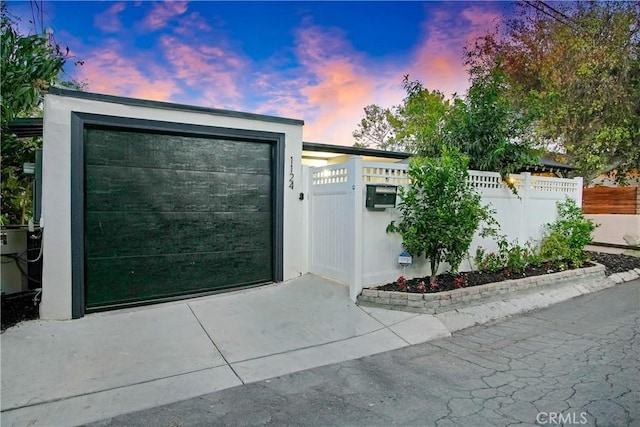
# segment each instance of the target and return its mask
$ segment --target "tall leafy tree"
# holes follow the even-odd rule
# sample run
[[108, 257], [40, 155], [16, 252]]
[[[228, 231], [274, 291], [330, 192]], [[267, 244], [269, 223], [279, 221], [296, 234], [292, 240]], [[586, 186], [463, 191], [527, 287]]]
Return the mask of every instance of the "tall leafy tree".
[[451, 102], [445, 98], [444, 94], [436, 90], [431, 91], [424, 87], [420, 81], [410, 81], [408, 74], [403, 81], [403, 86], [407, 94], [402, 103], [394, 109], [396, 113], [391, 116], [390, 122], [395, 129], [397, 142], [405, 147], [405, 151], [423, 156], [433, 157], [439, 155], [442, 145], [442, 131], [445, 121], [445, 117]]
[[538, 130], [547, 140], [559, 144], [584, 176], [589, 178], [604, 171], [617, 169], [621, 177], [625, 171], [640, 168], [640, 24], [640, 2], [598, 2], [592, 1], [550, 5], [544, 2], [520, 2], [520, 13], [500, 26], [498, 30], [483, 36], [467, 54], [472, 71], [477, 73], [489, 69], [497, 62], [501, 62], [509, 84], [508, 96], [524, 108], [537, 110], [540, 114]]
[[521, 109], [506, 95], [509, 89], [505, 74], [498, 64], [482, 73], [476, 72], [472, 77], [472, 84], [465, 99], [456, 98], [447, 115], [443, 132], [443, 139], [449, 144], [457, 147], [469, 157], [469, 165], [471, 169], [500, 172], [504, 176], [525, 166], [539, 164], [539, 152], [535, 149], [536, 139], [532, 127], [533, 122], [536, 117], [531, 111]]
[[472, 76], [472, 85], [464, 98], [454, 95], [450, 101], [439, 91], [426, 89], [420, 81], [411, 81], [407, 75], [402, 82], [407, 95], [399, 105], [386, 110], [373, 105], [366, 108], [367, 115], [353, 136], [361, 136], [366, 129], [368, 135], [383, 135], [386, 139], [384, 145], [378, 144], [378, 148], [398, 147], [404, 151], [424, 157], [439, 157], [443, 145], [455, 147], [469, 157], [469, 166], [473, 169], [499, 172], [505, 176], [523, 166], [538, 164], [538, 152], [534, 149], [537, 141], [531, 127], [536, 114], [532, 110], [523, 110], [507, 96], [508, 83], [499, 63], [488, 70], [476, 70]]
[[358, 124], [357, 128], [352, 134], [356, 142], [353, 146], [364, 148], [368, 147], [391, 151], [401, 148], [396, 143], [394, 127], [391, 125], [390, 121], [392, 114], [389, 109], [382, 108], [374, 103], [364, 108], [364, 116]]
[[6, 3], [2, 1], [0, 20], [1, 33], [0, 38], [1, 107], [0, 124], [1, 129], [2, 191], [1, 206], [3, 223], [23, 223], [30, 206], [28, 181], [21, 173], [23, 162], [33, 162], [35, 149], [41, 147], [41, 139], [21, 139], [11, 132], [8, 123], [17, 118], [41, 115], [42, 94], [53, 84], [60, 81], [59, 77], [67, 59], [68, 49], [63, 52], [58, 44], [52, 42], [49, 37], [36, 34], [24, 35], [19, 32], [15, 20], [8, 10]]
[[364, 147], [371, 147], [393, 151], [403, 151], [424, 156], [438, 156], [442, 146], [441, 131], [444, 124], [444, 118], [450, 104], [443, 94], [436, 90], [431, 91], [424, 87], [420, 81], [412, 81], [407, 74], [402, 82], [407, 95], [399, 105], [387, 109], [374, 104], [364, 108], [365, 114], [352, 135], [357, 142], [353, 146]]

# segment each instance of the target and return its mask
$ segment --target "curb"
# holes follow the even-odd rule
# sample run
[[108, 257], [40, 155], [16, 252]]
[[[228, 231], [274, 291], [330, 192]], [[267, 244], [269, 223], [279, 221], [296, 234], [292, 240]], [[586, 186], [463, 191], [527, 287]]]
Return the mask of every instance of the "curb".
[[463, 308], [489, 300], [498, 298], [502, 299], [509, 298], [514, 294], [525, 291], [534, 292], [543, 287], [557, 287], [570, 282], [584, 283], [605, 279], [605, 267], [595, 262], [596, 266], [563, 271], [555, 273], [508, 280], [470, 287], [435, 293], [415, 293], [392, 291], [386, 291], [375, 289], [363, 289], [362, 293], [358, 298], [358, 304], [363, 305], [427, 314], [437, 314]]
[[640, 277], [640, 267], [633, 270], [629, 270], [625, 272], [614, 273], [607, 277], [612, 280], [617, 284], [618, 284], [634, 280]]
[[[483, 296], [483, 291], [479, 291], [480, 298], [463, 299], [464, 306], [439, 306], [440, 312], [425, 311], [427, 306], [417, 307], [407, 304], [414, 301], [407, 296], [406, 300], [395, 297], [377, 296], [378, 300], [389, 300], [389, 305], [373, 302], [372, 293], [363, 292], [364, 300], [357, 299], [360, 305], [403, 311], [423, 313], [434, 317], [441, 321], [451, 333], [474, 326], [547, 307], [578, 296], [596, 292], [626, 282], [640, 278], [640, 268], [608, 276], [604, 275], [604, 266], [596, 263], [595, 267], [579, 270], [592, 270], [581, 274], [562, 275], [562, 273], [571, 273], [575, 270], [546, 275], [553, 280], [537, 281], [537, 285], [527, 285], [520, 281], [534, 278], [527, 278], [475, 286], [478, 288], [487, 287], [484, 292], [491, 289], [492, 294]], [[460, 292], [471, 288], [448, 291], [448, 293], [457, 292], [459, 297], [463, 296], [468, 298], [469, 294]], [[505, 283], [516, 288], [500, 293], [505, 289], [496, 285]], [[393, 294], [408, 294], [399, 292]]]

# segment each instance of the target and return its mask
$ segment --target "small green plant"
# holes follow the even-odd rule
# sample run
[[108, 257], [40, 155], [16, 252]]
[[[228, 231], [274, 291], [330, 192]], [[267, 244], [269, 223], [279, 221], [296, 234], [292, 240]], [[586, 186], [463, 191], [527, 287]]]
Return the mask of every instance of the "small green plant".
[[485, 272], [491, 272], [491, 273], [499, 271], [503, 269], [505, 264], [503, 259], [495, 252], [487, 253], [485, 249], [479, 246], [476, 250], [475, 260], [475, 264], [480, 271]]
[[499, 235], [497, 239], [498, 252], [492, 252], [488, 253], [481, 247], [476, 248], [475, 263], [479, 270], [485, 272], [496, 272], [505, 270], [507, 272], [520, 274], [524, 272], [528, 265], [540, 265], [542, 262], [532, 242], [527, 242], [524, 246], [518, 244], [517, 240], [510, 243], [504, 235]]
[[567, 242], [567, 239], [559, 233], [553, 232], [544, 237], [541, 247], [540, 254], [541, 258], [547, 262], [555, 269], [561, 270], [566, 269], [572, 255], [571, 250]]
[[540, 250], [534, 242], [530, 240], [525, 245], [527, 252], [527, 258], [529, 264], [535, 267], [541, 267], [544, 262], [544, 260], [540, 253]]
[[523, 246], [514, 243], [511, 247], [507, 252], [506, 256], [507, 256], [506, 268], [509, 272], [516, 273], [523, 273], [525, 269], [529, 264], [529, 257], [528, 250]]
[[557, 203], [557, 207], [558, 219], [554, 222], [546, 225], [547, 233], [543, 239], [540, 250], [540, 254], [543, 259], [549, 262], [556, 268], [567, 264], [574, 267], [581, 267], [588, 258], [588, 254], [584, 251], [584, 247], [592, 242], [592, 234], [596, 227], [592, 221], [584, 217], [582, 210], [573, 199], [567, 198], [565, 201]]

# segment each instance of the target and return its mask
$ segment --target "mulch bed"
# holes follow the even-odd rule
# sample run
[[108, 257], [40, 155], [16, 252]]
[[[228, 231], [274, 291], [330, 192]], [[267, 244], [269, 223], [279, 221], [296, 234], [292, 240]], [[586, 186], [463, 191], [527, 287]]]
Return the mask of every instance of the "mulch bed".
[[[539, 267], [530, 266], [526, 268], [524, 273], [518, 274], [505, 271], [490, 273], [477, 271], [469, 272], [465, 272], [455, 275], [448, 273], [438, 275], [436, 280], [437, 286], [431, 286], [429, 276], [418, 278], [406, 279], [404, 286], [396, 281], [377, 287], [379, 290], [403, 292], [426, 293], [434, 293], [453, 290], [459, 288], [466, 287], [470, 287], [508, 280], [542, 275], [557, 272], [560, 270], [554, 270], [547, 265]], [[588, 263], [583, 267], [589, 267], [594, 265]], [[424, 283], [424, 288], [420, 285]]]
[[1, 296], [1, 329], [2, 331], [22, 321], [37, 319], [39, 318], [39, 305], [34, 303], [34, 298], [37, 292], [35, 291], [29, 291], [10, 294]]
[[[377, 287], [378, 290], [419, 293], [434, 293], [452, 290], [463, 287], [472, 287], [500, 281], [536, 276], [557, 272], [559, 271], [544, 265], [540, 267], [528, 267], [523, 274], [516, 274], [505, 271], [491, 273], [475, 271], [471, 272], [464, 272], [457, 275], [446, 273], [438, 275], [436, 280], [437, 286], [431, 286], [429, 276], [425, 277], [406, 279], [404, 284], [400, 284], [396, 281]], [[640, 258], [627, 255], [591, 252], [591, 260], [604, 265], [606, 275], [640, 268]], [[587, 263], [584, 267], [589, 267], [594, 265]]]
[[593, 252], [591, 254], [591, 260], [606, 266], [606, 275], [632, 270], [640, 267], [640, 257], [636, 257], [628, 255]]

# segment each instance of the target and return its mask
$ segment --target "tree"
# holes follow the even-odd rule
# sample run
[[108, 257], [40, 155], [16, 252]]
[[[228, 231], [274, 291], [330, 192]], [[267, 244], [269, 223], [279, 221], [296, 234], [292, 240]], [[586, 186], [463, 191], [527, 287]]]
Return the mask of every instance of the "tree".
[[356, 142], [353, 146], [363, 148], [372, 147], [377, 149], [394, 151], [400, 148], [396, 145], [394, 128], [390, 123], [391, 113], [389, 109], [384, 109], [374, 103], [364, 108], [364, 116], [359, 123], [357, 128], [352, 134]]
[[440, 157], [431, 158], [421, 157], [410, 158], [408, 175], [411, 180], [408, 189], [401, 187], [397, 190], [401, 201], [398, 206], [401, 216], [400, 222], [391, 222], [387, 228], [387, 232], [395, 232], [401, 234], [404, 248], [416, 257], [424, 255], [429, 261], [431, 269], [431, 282], [435, 282], [438, 269], [441, 262], [447, 262], [455, 273], [466, 255], [474, 235], [481, 222], [490, 218], [490, 210], [482, 205], [480, 195], [468, 184], [468, 159], [456, 149], [444, 146]]
[[506, 96], [509, 89], [505, 74], [498, 63], [495, 66], [482, 72], [477, 71], [472, 77], [472, 84], [465, 99], [456, 98], [446, 117], [443, 132], [443, 140], [450, 145], [456, 146], [469, 157], [470, 169], [500, 172], [503, 177], [525, 166], [539, 164], [539, 153], [534, 149], [536, 141], [532, 127], [536, 115], [529, 110], [522, 110]]
[[383, 150], [402, 151], [423, 156], [438, 156], [442, 145], [441, 133], [444, 117], [449, 107], [449, 102], [440, 91], [428, 91], [419, 81], [411, 81], [406, 74], [403, 81], [403, 87], [407, 94], [400, 105], [389, 108], [383, 108], [373, 104], [364, 108], [365, 116], [358, 125], [357, 129], [352, 134], [357, 142], [353, 146], [366, 147], [375, 147]]
[[587, 179], [615, 167], [620, 173], [640, 167], [640, 27], [640, 2], [575, 2], [550, 6], [542, 2], [528, 2], [520, 5], [520, 15], [501, 24], [497, 31], [486, 34], [467, 52], [470, 68], [476, 72], [487, 69], [500, 60], [509, 83], [508, 96], [524, 108], [537, 110], [540, 114], [538, 129], [541, 135], [551, 141], [558, 141], [572, 162]]
[[403, 86], [407, 94], [400, 105], [384, 110], [377, 106], [369, 106], [364, 110], [368, 113], [353, 136], [367, 135], [371, 141], [375, 136], [382, 135], [385, 139], [384, 145], [378, 144], [379, 148], [400, 147], [404, 151], [424, 157], [439, 157], [443, 145], [454, 146], [469, 157], [470, 167], [474, 169], [500, 172], [504, 177], [522, 167], [539, 163], [539, 155], [533, 147], [537, 144], [531, 127], [535, 117], [534, 110], [523, 110], [506, 96], [508, 83], [499, 63], [492, 68], [474, 72], [472, 85], [464, 99], [454, 94], [452, 100], [447, 100], [442, 93], [436, 90], [430, 91], [418, 81], [411, 81], [408, 75], [404, 77]]
[[1, 7], [1, 29], [0, 42], [1, 56], [0, 63], [1, 81], [1, 114], [0, 118], [2, 158], [2, 205], [3, 223], [23, 223], [29, 206], [28, 182], [21, 174], [23, 162], [33, 162], [35, 150], [41, 146], [41, 139], [22, 140], [10, 131], [9, 123], [16, 118], [41, 114], [42, 93], [50, 86], [58, 80], [67, 58], [58, 44], [51, 44], [48, 37], [37, 35], [22, 35], [18, 32], [16, 23], [3, 1]]
[[442, 146], [442, 130], [447, 112], [450, 106], [449, 102], [441, 92], [436, 90], [431, 91], [427, 89], [418, 81], [410, 81], [408, 74], [403, 81], [403, 86], [407, 94], [401, 105], [395, 108], [395, 113], [391, 117], [391, 124], [395, 129], [397, 142], [405, 147], [405, 151], [426, 157], [438, 156]]

